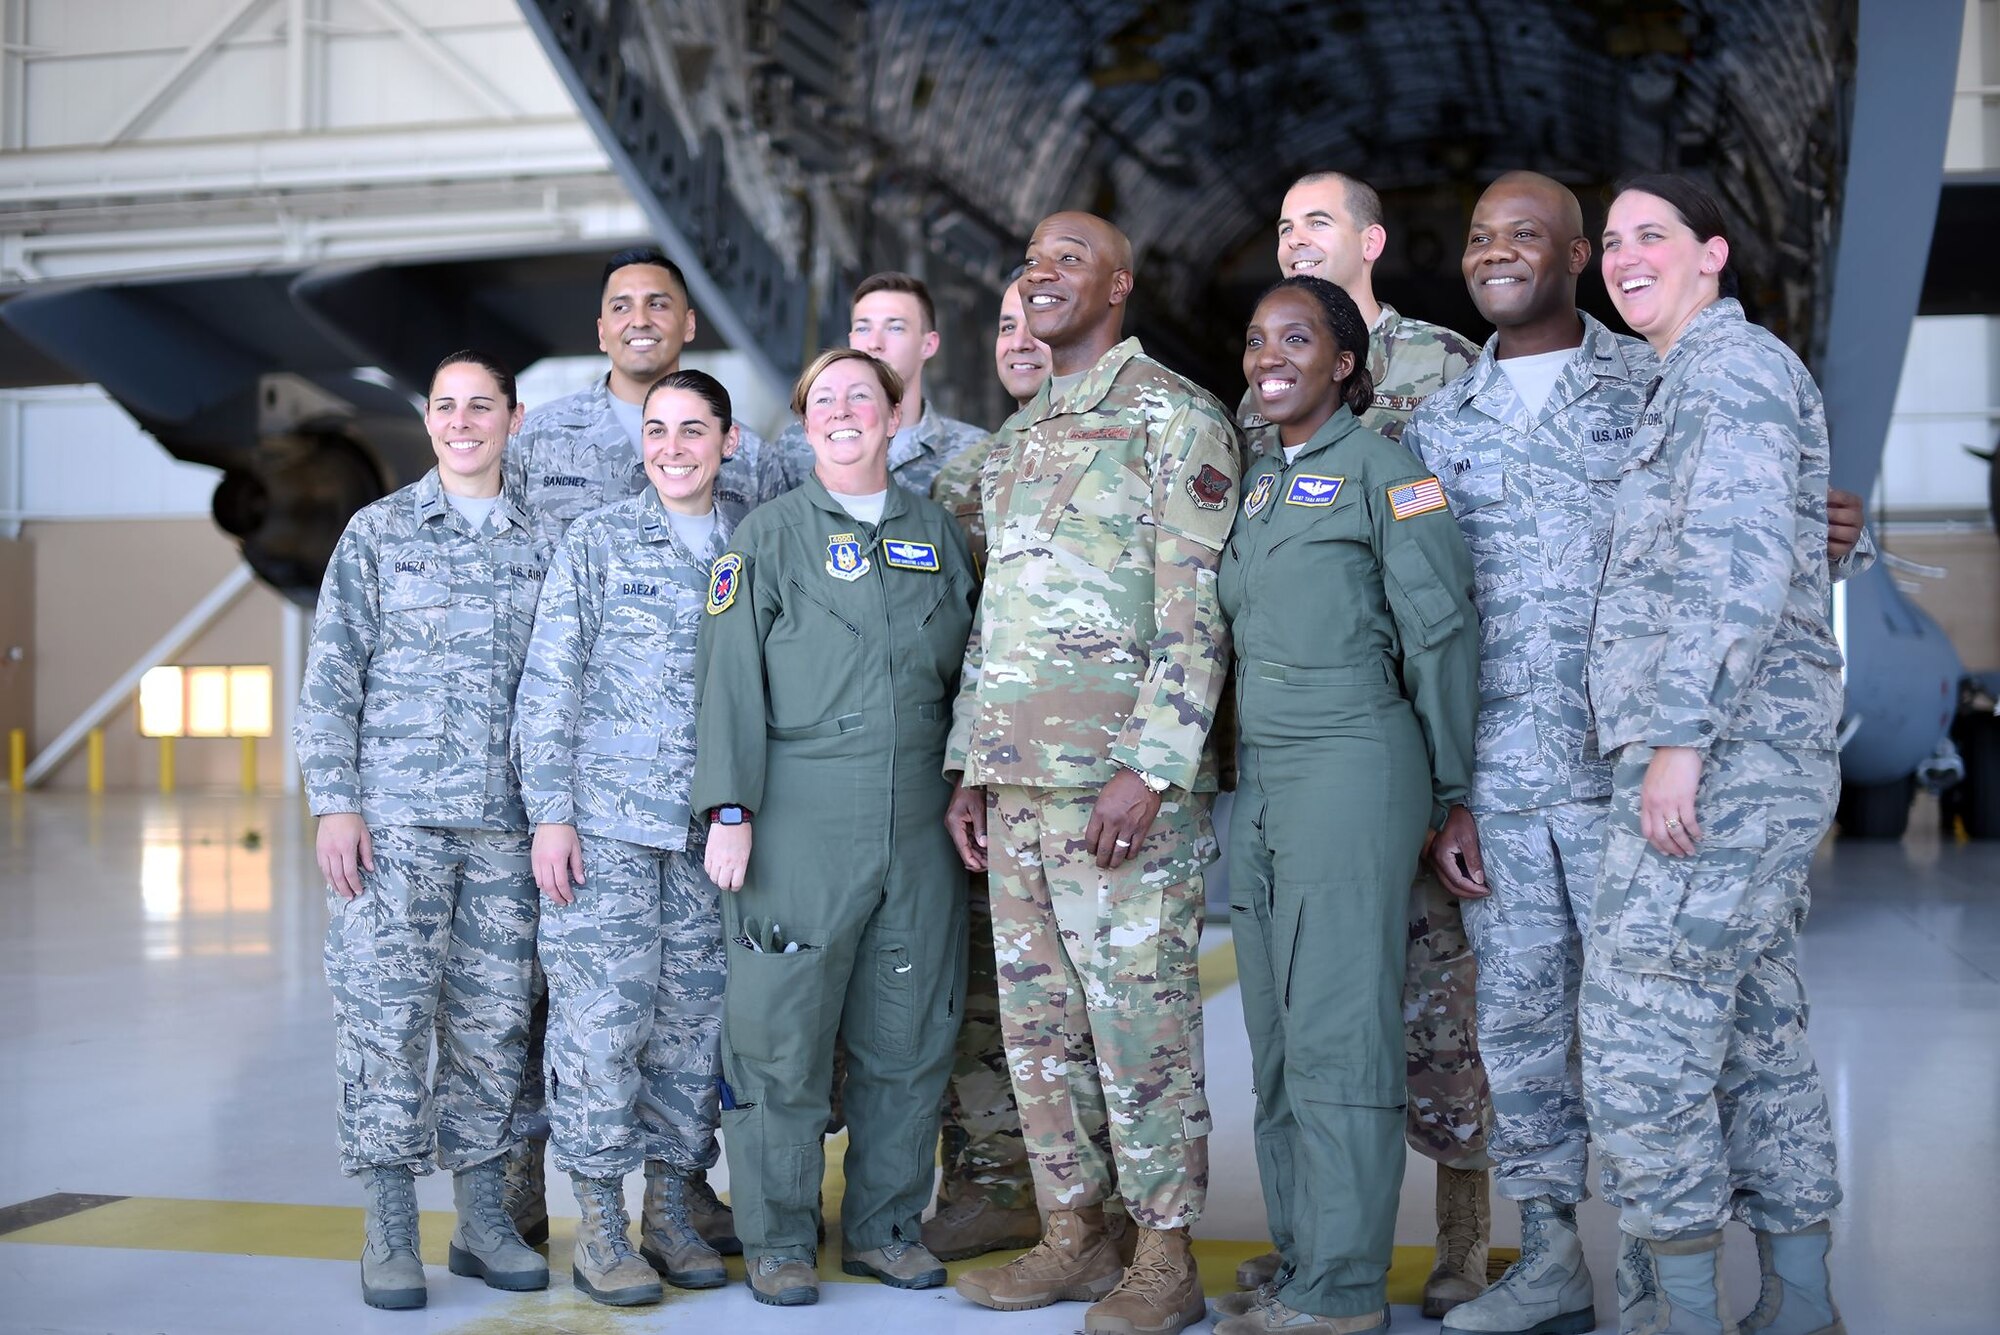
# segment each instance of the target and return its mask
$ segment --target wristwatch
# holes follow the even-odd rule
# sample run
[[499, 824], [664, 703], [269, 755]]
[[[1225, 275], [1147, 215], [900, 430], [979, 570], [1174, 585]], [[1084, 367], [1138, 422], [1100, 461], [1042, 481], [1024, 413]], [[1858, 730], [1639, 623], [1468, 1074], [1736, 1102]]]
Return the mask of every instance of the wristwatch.
[[743, 806], [735, 804], [726, 804], [709, 809], [709, 823], [727, 826], [738, 826], [748, 824], [752, 813]]
[[1171, 785], [1168, 780], [1160, 778], [1131, 766], [1125, 765], [1120, 762], [1120, 767], [1133, 774], [1140, 779], [1149, 791], [1156, 795], [1163, 795]]

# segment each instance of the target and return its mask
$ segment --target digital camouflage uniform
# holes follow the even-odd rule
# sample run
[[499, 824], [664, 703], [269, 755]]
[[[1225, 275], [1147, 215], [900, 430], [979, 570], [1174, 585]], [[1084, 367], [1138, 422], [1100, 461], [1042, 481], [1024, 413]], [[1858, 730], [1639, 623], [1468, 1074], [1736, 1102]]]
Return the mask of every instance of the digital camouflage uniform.
[[[545, 529], [551, 546], [560, 546], [569, 523], [601, 507], [651, 490], [640, 454], [612, 408], [608, 374], [590, 388], [528, 409], [520, 431], [509, 443], [506, 464], [518, 480], [530, 512]], [[775, 494], [770, 446], [740, 422], [737, 453], [723, 463], [715, 484], [716, 502], [741, 514]], [[543, 1083], [546, 1063], [543, 1050], [547, 1020], [546, 994], [537, 977], [537, 1005], [530, 1025], [531, 1064], [516, 1117], [518, 1131], [539, 1140], [549, 1134]]]
[[[900, 430], [890, 442], [887, 458], [891, 481], [915, 494], [929, 496], [935, 477], [948, 462], [989, 437], [983, 428], [943, 416], [926, 397], [921, 418], [913, 429]], [[794, 419], [768, 447], [766, 497], [792, 490], [814, 472], [815, 458], [801, 421]]]
[[1584, 336], [1538, 413], [1527, 410], [1496, 358], [1497, 334], [1469, 373], [1423, 402], [1401, 440], [1441, 479], [1472, 554], [1482, 635], [1475, 770], [1470, 799], [1490, 896], [1462, 903], [1464, 919], [1479, 961], [1478, 1049], [1493, 1089], [1492, 1150], [1500, 1193], [1514, 1200], [1546, 1196], [1572, 1204], [1585, 1198], [1587, 1129], [1576, 1049], [1576, 1003], [1611, 771], [1600, 757], [1584, 691], [1589, 639], [1610, 528], [1611, 502], [1656, 359], [1644, 341], [1618, 335], [1583, 313]]
[[[1620, 486], [1589, 664], [1589, 692], [1602, 747], [1614, 762], [1612, 809], [1585, 954], [1581, 1020], [1590, 1125], [1606, 1164], [1606, 1191], [1627, 1233], [1654, 1240], [1712, 1234], [1733, 1216], [1759, 1231], [1794, 1233], [1827, 1219], [1840, 1199], [1826, 1098], [1805, 1040], [1805, 1002], [1796, 962], [1796, 936], [1808, 909], [1807, 867], [1830, 822], [1839, 784], [1835, 736], [1842, 703], [1841, 657], [1830, 629], [1825, 507], [1830, 453], [1819, 389], [1793, 353], [1725, 298], [1698, 312], [1660, 364]], [[1696, 813], [1702, 836], [1693, 858], [1663, 858], [1639, 834], [1639, 787], [1655, 746], [1688, 746], [1705, 753]]]
[[[940, 1208], [978, 1196], [1006, 1209], [1035, 1206], [1034, 1186], [1006, 1057], [1000, 1015], [988, 876], [968, 872], [968, 973], [964, 1014], [941, 1120], [941, 1159]], [[988, 437], [952, 456], [932, 479], [931, 498], [950, 512], [966, 537], [976, 576], [984, 574], [986, 546], [978, 480], [995, 438]]]
[[813, 1257], [836, 1037], [849, 1054], [844, 1092], [849, 1134], [841, 1212], [843, 1243], [850, 1254], [917, 1239], [932, 1187], [938, 1117], [961, 1013], [966, 952], [964, 873], [943, 820], [951, 789], [941, 776], [949, 718], [977, 589], [960, 534], [941, 507], [892, 484], [878, 524], [853, 518], [814, 476], [747, 517], [711, 578], [699, 648], [698, 752], [692, 798], [696, 810], [739, 804], [751, 812], [752, 845], [743, 887], [723, 904], [729, 979], [724, 1008], [723, 1059], [729, 1091], [722, 1114], [737, 1228], [747, 1256]]
[[[325, 965], [334, 996], [343, 1172], [401, 1164], [426, 1173], [434, 1144], [440, 1166], [455, 1172], [500, 1157], [515, 1141], [510, 1114], [524, 1075], [536, 914], [527, 825], [508, 752], [508, 726], [549, 551], [510, 486], [476, 534], [449, 503], [435, 468], [421, 479], [358, 511], [335, 547], [319, 597], [295, 726], [295, 742], [313, 814], [360, 812], [370, 830], [375, 870], [361, 872], [363, 893], [348, 901], [330, 893]], [[434, 1031], [439, 1042], [435, 1083], [429, 1073]]]
[[534, 824], [569, 824], [578, 830], [585, 869], [572, 904], [543, 906], [538, 950], [550, 988], [550, 1105], [556, 1165], [584, 1178], [620, 1177], [651, 1159], [686, 1177], [701, 1174], [714, 1163], [724, 965], [718, 891], [702, 869], [706, 825], [691, 812], [688, 793], [694, 764], [694, 659], [710, 569], [733, 528], [733, 507], [718, 506], [716, 529], [704, 551], [687, 550], [653, 488], [572, 523], [546, 578], [520, 694], [514, 734], [526, 809]]
[[[1440, 1163], [1467, 1170], [1489, 1166], [1484, 1142], [1493, 1116], [1477, 1042], [1475, 1014], [1476, 971], [1459, 904], [1433, 875], [1424, 870], [1413, 884], [1409, 918], [1409, 959], [1404, 996], [1408, 1093], [1406, 1136], [1411, 1146]], [[1480, 356], [1477, 344], [1444, 327], [1404, 316], [1386, 303], [1370, 330], [1368, 364], [1376, 395], [1360, 424], [1396, 442], [1415, 409], [1427, 397], [1458, 378]], [[1254, 409], [1253, 394], [1247, 390], [1238, 417], [1256, 448], [1275, 448], [1275, 433]]]
[[[1226, 665], [1227, 639], [1216, 600], [1216, 569], [1236, 497], [1239, 440], [1224, 410], [1201, 390], [1152, 361], [1131, 338], [1111, 349], [1059, 399], [1047, 387], [1002, 429], [981, 481], [989, 561], [945, 767], [987, 790], [990, 868], [1001, 1012], [1009, 1063], [1042, 1211], [1085, 1209], [1108, 1200], [1115, 1173], [1092, 1137], [1108, 1120], [1117, 1188], [1135, 1221], [1148, 1229], [1174, 1229], [1198, 1219], [1205, 1195], [1210, 1117], [1203, 1088], [1200, 996], [1196, 969], [1204, 866], [1215, 856], [1203, 755]], [[1118, 870], [1099, 870], [1082, 842], [1092, 805], [1121, 764], [1170, 783], [1152, 830]]]
[[1427, 833], [1465, 796], [1471, 780], [1478, 646], [1471, 563], [1439, 484], [1399, 446], [1364, 428], [1343, 406], [1286, 462], [1281, 448], [1253, 460], [1221, 568], [1220, 595], [1234, 647], [1242, 764], [1230, 832], [1230, 904], [1256, 1091], [1256, 1149], [1272, 1235], [1287, 1265], [1278, 1297], [1294, 1311], [1351, 1318], [1383, 1308], [1405, 1157], [1404, 981], [1407, 968], [1409, 880]]

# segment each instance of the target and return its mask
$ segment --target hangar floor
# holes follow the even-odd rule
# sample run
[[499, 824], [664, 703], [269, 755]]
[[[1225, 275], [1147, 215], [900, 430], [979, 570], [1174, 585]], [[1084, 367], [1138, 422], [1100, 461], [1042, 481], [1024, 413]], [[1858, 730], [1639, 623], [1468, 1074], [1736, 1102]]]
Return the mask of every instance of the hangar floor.
[[[829, 1283], [816, 1309], [759, 1308], [739, 1285], [624, 1314], [597, 1307], [568, 1287], [560, 1221], [555, 1285], [545, 1294], [501, 1295], [443, 1269], [450, 1191], [441, 1175], [422, 1180], [431, 1305], [421, 1313], [374, 1313], [357, 1296], [358, 1192], [339, 1176], [331, 1141], [331, 1030], [319, 952], [324, 913], [311, 860], [310, 822], [290, 800], [214, 796], [90, 798], [50, 794], [6, 799], [0, 868], [0, 1330], [211, 1332], [419, 1331], [500, 1333], [728, 1328], [746, 1335], [784, 1331], [1058, 1332], [1080, 1324], [1074, 1305], [1009, 1316], [981, 1311], [949, 1293], [906, 1294], [859, 1282]], [[1941, 843], [1928, 805], [1901, 846], [1828, 845], [1815, 875], [1817, 904], [1805, 948], [1816, 1049], [1832, 1095], [1848, 1197], [1837, 1226], [1838, 1294], [1856, 1335], [1989, 1335], [2000, 1323], [2000, 1269], [1992, 1260], [2000, 1210], [2000, 848]], [[1213, 1290], [1264, 1236], [1248, 1132], [1247, 1063], [1226, 930], [1210, 934], [1208, 1036], [1215, 1182], [1200, 1248]], [[1406, 1181], [1394, 1291], [1397, 1330], [1434, 1330], [1410, 1304], [1428, 1266], [1430, 1165], [1413, 1156]], [[1606, 1330], [1615, 1329], [1611, 1215], [1593, 1200], [1584, 1221]], [[1740, 1308], [1755, 1292], [1749, 1238], [1732, 1229], [1726, 1269]], [[1500, 1207], [1498, 1242], [1517, 1240], [1512, 1209]], [[553, 1206], [573, 1219], [575, 1206], [558, 1190]]]

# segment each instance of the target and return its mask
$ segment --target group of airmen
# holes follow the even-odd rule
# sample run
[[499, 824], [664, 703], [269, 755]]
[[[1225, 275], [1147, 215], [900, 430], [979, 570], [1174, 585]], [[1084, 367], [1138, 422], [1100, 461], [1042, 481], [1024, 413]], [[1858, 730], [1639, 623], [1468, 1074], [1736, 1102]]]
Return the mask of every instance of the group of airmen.
[[[826, 1133], [845, 1122], [842, 1269], [905, 1289], [942, 1286], [945, 1260], [1027, 1249], [956, 1281], [965, 1299], [1001, 1311], [1085, 1301], [1088, 1332], [1176, 1332], [1213, 1314], [1225, 1334], [1383, 1330], [1405, 1142], [1436, 1161], [1438, 1250], [1423, 1309], [1455, 1334], [1588, 1332], [1597, 1322], [1575, 1216], [1594, 1142], [1620, 1222], [1620, 1331], [1835, 1335], [1826, 1223], [1839, 1198], [1827, 1104], [1807, 1047], [1795, 951], [1811, 854], [1831, 822], [1840, 684], [1828, 585], [1872, 559], [1856, 498], [1829, 491], [1825, 418], [1813, 380], [1782, 343], [1744, 319], [1715, 202], [1683, 177], [1640, 177], [1611, 202], [1599, 263], [1630, 338], [1576, 308], [1593, 248], [1572, 192], [1530, 172], [1496, 179], [1471, 215], [1462, 273], [1493, 335], [1483, 347], [1378, 302], [1370, 276], [1389, 234], [1374, 190], [1328, 171], [1295, 182], [1277, 221], [1279, 278], [1248, 318], [1237, 413], [1122, 335], [1136, 268], [1124, 234], [1085, 212], [1043, 219], [1002, 299], [994, 365], [1020, 410], [991, 435], [938, 414], [922, 378], [942, 335], [921, 281], [879, 273], [856, 288], [848, 347], [821, 353], [794, 387], [794, 425], [769, 442], [734, 421], [727, 389], [678, 363], [697, 321], [679, 270], [657, 251], [622, 252], [607, 264], [597, 325], [608, 377], [525, 416], [507, 368], [472, 350], [441, 363], [424, 405], [438, 469], [355, 515], [327, 569], [296, 726], [329, 894], [342, 1165], [366, 1190], [363, 1298], [379, 1308], [424, 1305], [413, 1178], [436, 1164], [455, 1176], [450, 1271], [515, 1291], [547, 1286], [544, 1153], [574, 1184], [576, 1287], [613, 1306], [726, 1282], [721, 1255], [741, 1252], [760, 1303], [814, 1303]], [[1209, 1179], [1198, 954], [1206, 872], [1221, 848], [1253, 1066], [1256, 1150], [1274, 1248], [1210, 1303], [1189, 1248]], [[1764, 1284], [1740, 1327], [1719, 1282], [1718, 1243], [1731, 1217], [1755, 1231]], [[1521, 1259], [1488, 1286], [1489, 1177], [1522, 1214]], [[645, 1171], [635, 1252], [622, 1180]], [[708, 1187], [723, 1131], [732, 1205]], [[1234, 776], [1222, 840], [1211, 812]]]

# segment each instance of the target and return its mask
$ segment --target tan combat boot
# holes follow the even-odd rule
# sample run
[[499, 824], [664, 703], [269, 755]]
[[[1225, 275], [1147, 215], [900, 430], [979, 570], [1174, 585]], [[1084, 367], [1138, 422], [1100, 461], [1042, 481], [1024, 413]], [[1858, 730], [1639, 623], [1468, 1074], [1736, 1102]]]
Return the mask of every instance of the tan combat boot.
[[1207, 1317], [1207, 1306], [1186, 1228], [1159, 1230], [1141, 1228], [1132, 1261], [1113, 1292], [1086, 1312], [1084, 1330], [1091, 1335], [1171, 1335]]
[[922, 1223], [921, 1235], [924, 1246], [941, 1261], [954, 1261], [1003, 1250], [1012, 1250], [1032, 1247], [1042, 1234], [1040, 1214], [1032, 1202], [1024, 1207], [1005, 1207], [982, 1195], [974, 1194], [950, 1203], [942, 1203], [932, 1218]]
[[1273, 1283], [1282, 1265], [1282, 1255], [1275, 1249], [1270, 1252], [1253, 1257], [1241, 1263], [1236, 1272], [1236, 1281], [1240, 1290], [1256, 1290]]
[[1457, 1306], [1478, 1297], [1487, 1286], [1487, 1262], [1491, 1225], [1488, 1171], [1464, 1170], [1438, 1165], [1435, 1204], [1438, 1231], [1435, 1264], [1423, 1290], [1422, 1313], [1428, 1319], [1442, 1318]]
[[572, 1263], [573, 1286], [598, 1302], [613, 1306], [634, 1306], [661, 1302], [663, 1294], [661, 1283], [651, 1266], [633, 1251], [627, 1232], [629, 1225], [620, 1178], [593, 1179], [574, 1176], [574, 1189], [581, 1213], [577, 1226]]
[[706, 1289], [724, 1286], [728, 1278], [721, 1258], [699, 1232], [692, 1216], [695, 1179], [667, 1171], [655, 1172], [649, 1162], [642, 1210], [640, 1256], [670, 1283], [681, 1289]]
[[1004, 1311], [1030, 1310], [1061, 1301], [1096, 1302], [1117, 1288], [1122, 1269], [1113, 1240], [1108, 1235], [1102, 1206], [1076, 1210], [1051, 1211], [1041, 1240], [1032, 1250], [1002, 1266], [969, 1272], [957, 1279], [956, 1292], [981, 1306]]

